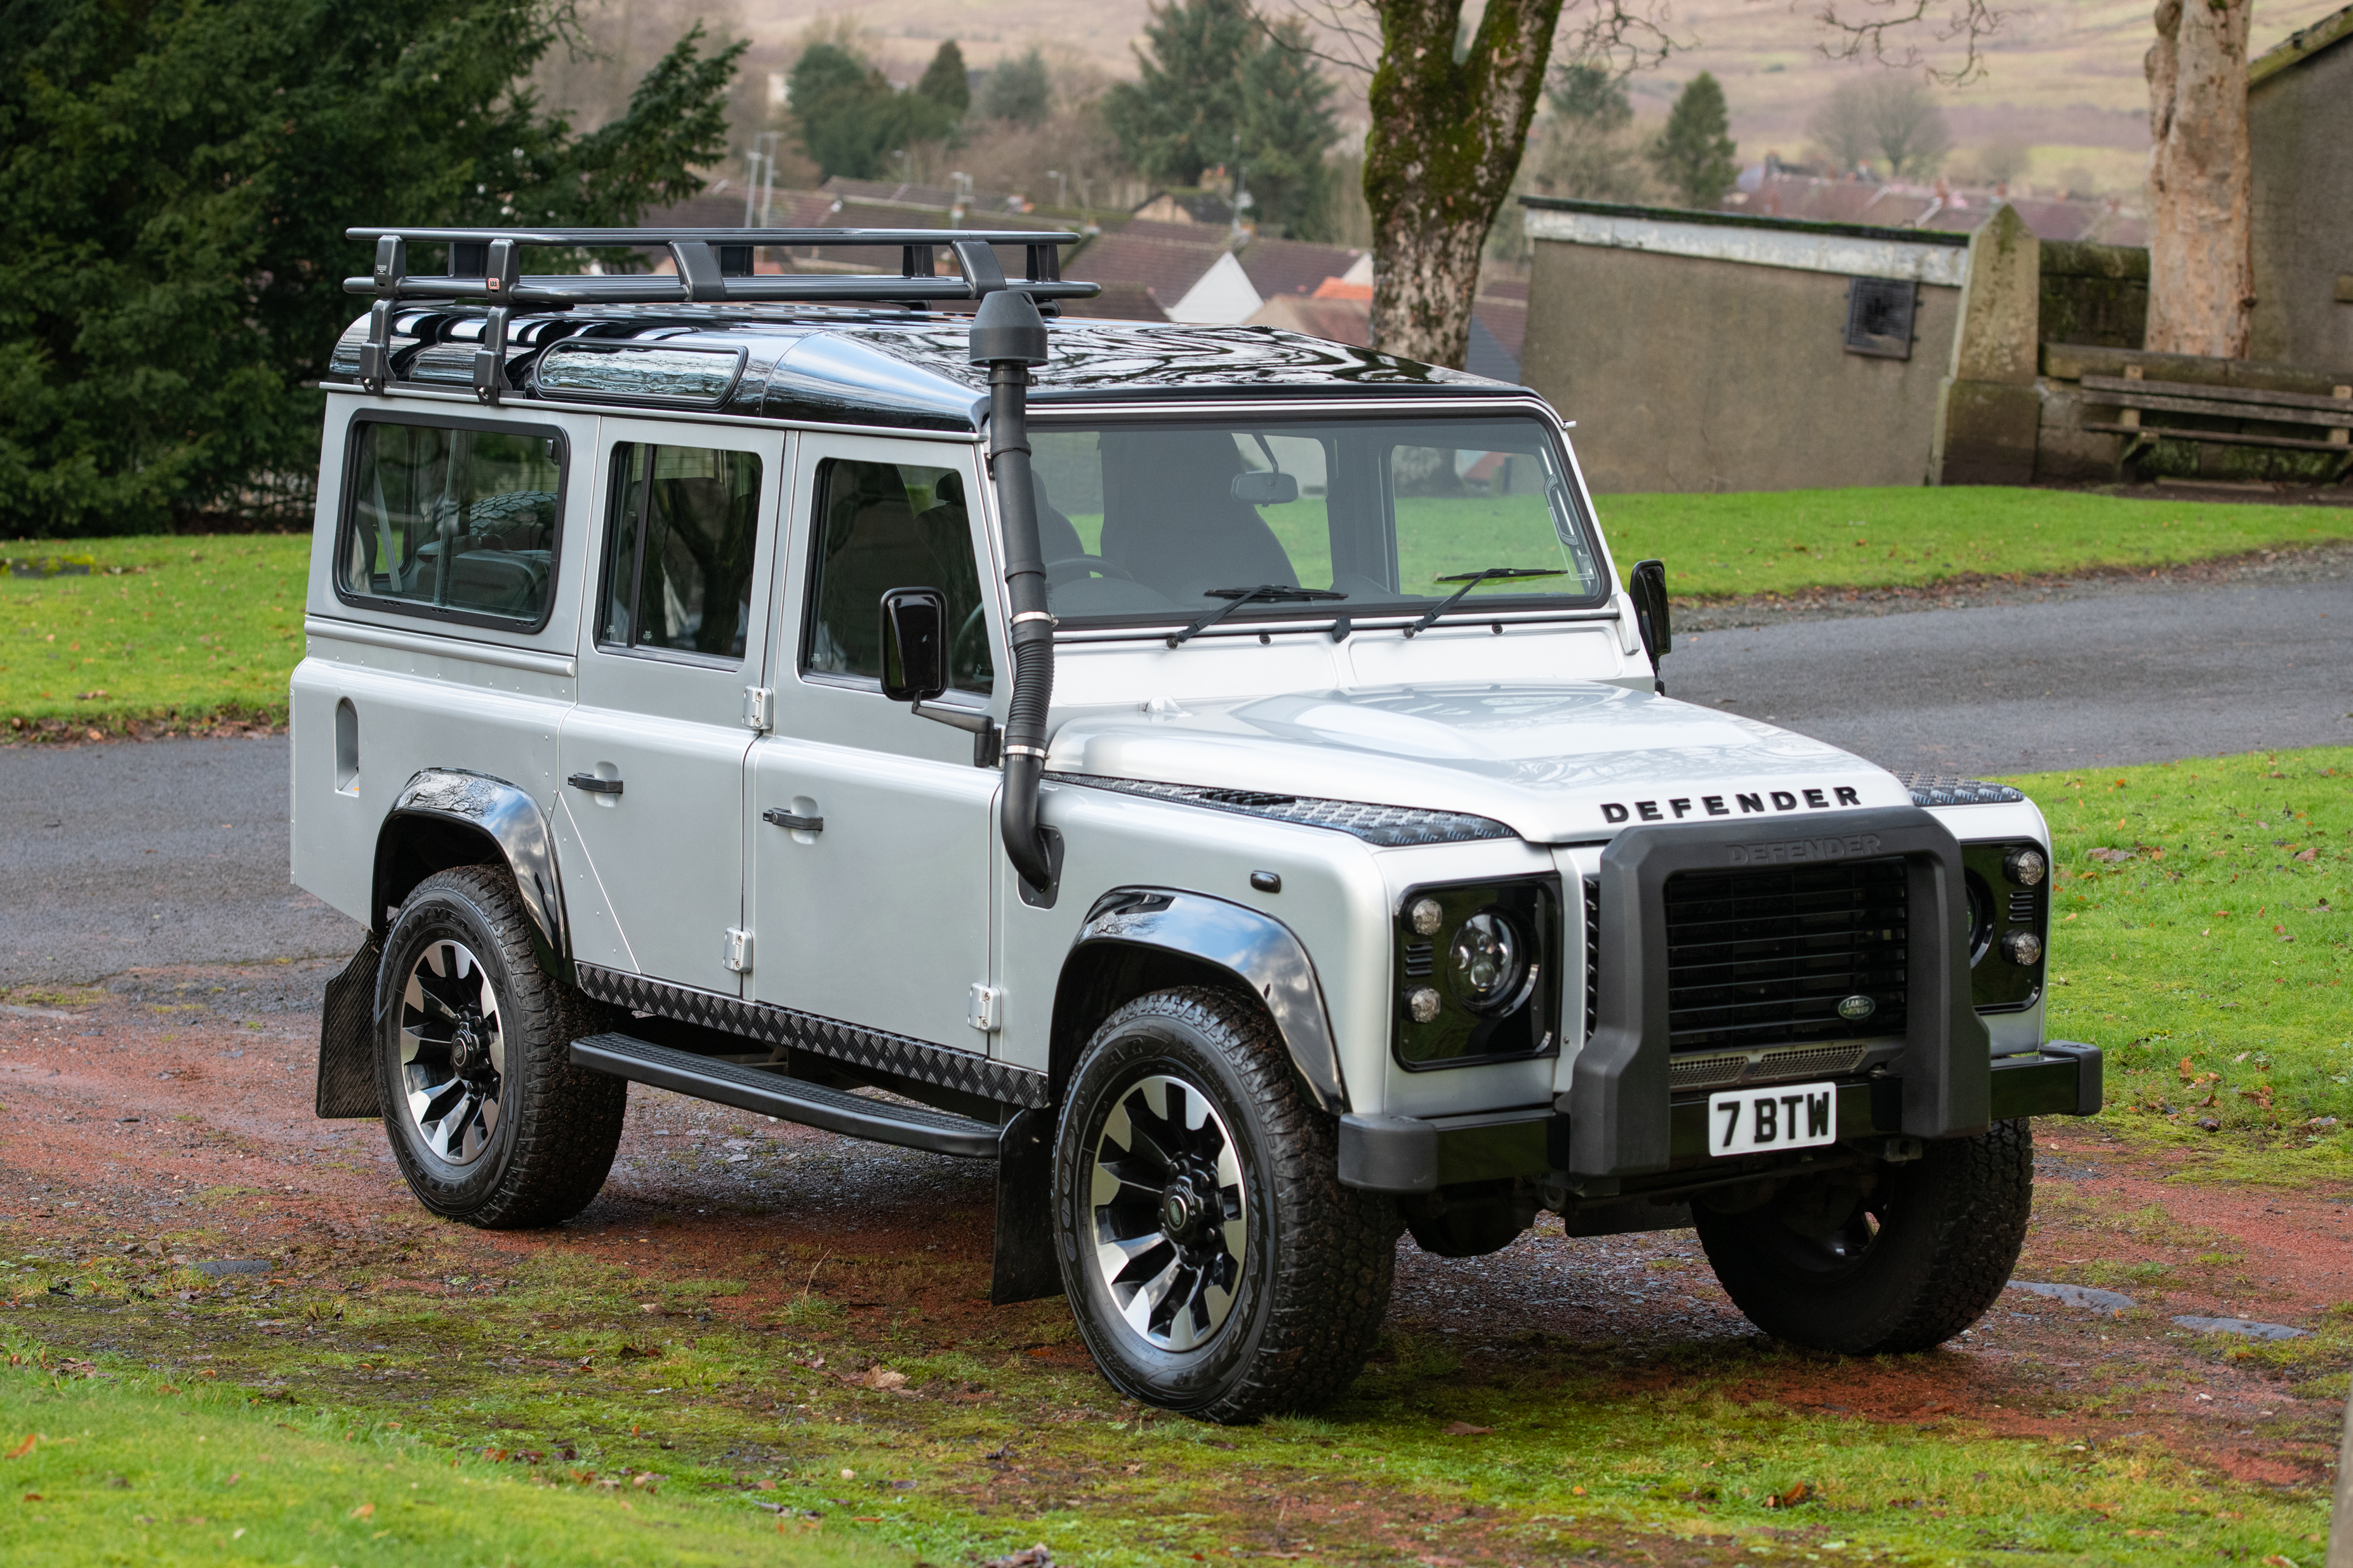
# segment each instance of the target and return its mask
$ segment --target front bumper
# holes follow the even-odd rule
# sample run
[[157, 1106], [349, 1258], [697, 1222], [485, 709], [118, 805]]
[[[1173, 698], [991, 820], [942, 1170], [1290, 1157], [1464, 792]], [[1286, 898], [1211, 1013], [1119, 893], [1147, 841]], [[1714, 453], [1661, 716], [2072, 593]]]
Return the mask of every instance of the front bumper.
[[[1543, 1108], [1434, 1118], [1348, 1115], [1340, 1119], [1337, 1173], [1344, 1185], [1398, 1194], [1424, 1194], [1458, 1184], [1518, 1178], [1538, 1180], [1578, 1168], [1571, 1161], [1574, 1130], [1571, 1116]], [[2094, 1115], [2102, 1108], [2104, 1060], [2098, 1047], [2052, 1040], [2037, 1051], [2003, 1057], [1990, 1063], [1990, 1120], [1998, 1121], [2040, 1115]], [[1905, 1135], [1907, 1092], [1900, 1074], [1886, 1074], [1838, 1085], [1839, 1148]], [[1738, 1160], [1715, 1160], [1707, 1153], [1707, 1093], [1673, 1096], [1669, 1102], [1669, 1168], [1643, 1184], [1672, 1188], [1718, 1169], [1728, 1178], [1749, 1167]], [[1601, 1190], [1602, 1183], [1579, 1183], [1586, 1191]], [[1787, 1156], [1761, 1156], [1768, 1163]]]

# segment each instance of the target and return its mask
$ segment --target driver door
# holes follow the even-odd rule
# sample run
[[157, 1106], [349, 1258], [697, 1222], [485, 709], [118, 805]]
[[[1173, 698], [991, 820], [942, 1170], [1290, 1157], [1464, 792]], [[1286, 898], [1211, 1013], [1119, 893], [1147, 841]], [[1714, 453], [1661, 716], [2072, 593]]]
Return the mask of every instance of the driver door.
[[[975, 767], [972, 734], [921, 717], [881, 692], [881, 595], [895, 587], [933, 586], [948, 598], [952, 682], [943, 702], [1003, 719], [1006, 701], [999, 574], [967, 501], [980, 484], [976, 447], [810, 434], [800, 439], [783, 605], [797, 607], [797, 637], [777, 649], [775, 731], [753, 747], [748, 820], [755, 926], [763, 952], [750, 981], [756, 1000], [947, 1047], [985, 1054], [989, 1039], [970, 1024], [974, 987], [991, 984], [996, 767]], [[778, 824], [770, 814], [822, 826]]]

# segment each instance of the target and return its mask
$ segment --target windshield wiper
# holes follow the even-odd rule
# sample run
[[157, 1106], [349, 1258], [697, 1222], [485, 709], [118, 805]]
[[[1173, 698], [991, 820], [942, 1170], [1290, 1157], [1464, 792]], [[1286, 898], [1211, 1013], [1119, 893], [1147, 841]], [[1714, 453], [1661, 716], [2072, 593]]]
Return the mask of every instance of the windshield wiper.
[[1174, 649], [1246, 604], [1255, 602], [1305, 602], [1344, 600], [1348, 596], [1343, 592], [1312, 589], [1285, 584], [1263, 584], [1250, 588], [1233, 587], [1205, 590], [1204, 596], [1228, 601], [1167, 637], [1167, 646]]
[[1484, 581], [1544, 577], [1567, 574], [1565, 569], [1545, 569], [1504, 566], [1486, 568], [1473, 573], [1453, 574], [1434, 578], [1439, 583], [1459, 583], [1463, 585], [1448, 598], [1424, 614], [1419, 621], [1404, 630], [1404, 637], [1409, 639], [1434, 624], [1477, 585]]

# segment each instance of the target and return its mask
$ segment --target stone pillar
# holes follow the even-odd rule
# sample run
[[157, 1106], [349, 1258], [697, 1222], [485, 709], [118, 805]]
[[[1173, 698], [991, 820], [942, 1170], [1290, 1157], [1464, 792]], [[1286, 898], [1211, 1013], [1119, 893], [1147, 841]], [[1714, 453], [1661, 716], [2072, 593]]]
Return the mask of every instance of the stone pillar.
[[2036, 387], [2041, 260], [2039, 240], [2006, 202], [1973, 236], [1949, 373], [1940, 383], [1930, 478], [1935, 484], [2026, 485], [2033, 476], [2041, 399]]

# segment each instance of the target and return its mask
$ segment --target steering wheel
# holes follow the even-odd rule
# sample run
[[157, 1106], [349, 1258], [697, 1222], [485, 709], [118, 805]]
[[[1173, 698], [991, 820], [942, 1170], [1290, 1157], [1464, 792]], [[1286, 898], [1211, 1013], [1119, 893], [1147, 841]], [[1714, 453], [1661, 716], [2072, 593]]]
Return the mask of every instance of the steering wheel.
[[1129, 570], [1103, 557], [1082, 554], [1045, 563], [1045, 571], [1050, 584], [1059, 586], [1083, 580], [1095, 574], [1133, 582], [1134, 578]]
[[984, 645], [975, 653], [985, 653], [986, 627], [983, 606], [976, 605], [960, 626], [952, 641], [950, 650], [950, 669], [954, 670], [976, 667], [977, 659], [967, 660], [966, 645], [977, 633]]

